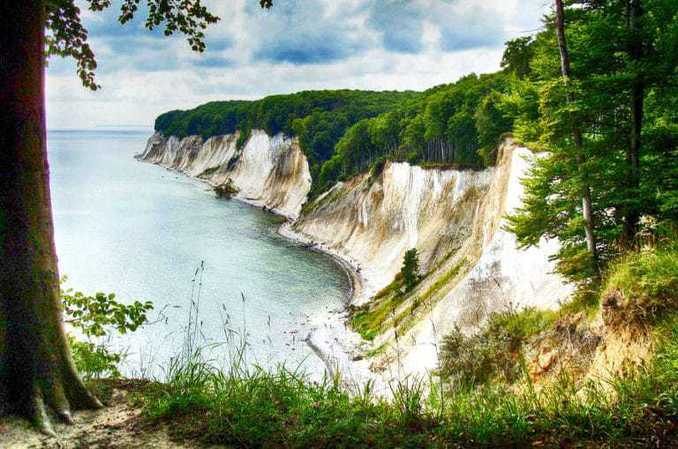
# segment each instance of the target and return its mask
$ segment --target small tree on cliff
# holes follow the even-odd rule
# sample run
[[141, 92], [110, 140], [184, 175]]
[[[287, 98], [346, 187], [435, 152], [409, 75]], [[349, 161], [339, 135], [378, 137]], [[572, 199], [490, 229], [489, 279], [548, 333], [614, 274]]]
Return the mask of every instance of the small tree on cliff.
[[[0, 189], [0, 414], [12, 413], [28, 417], [46, 432], [52, 432], [46, 413], [47, 406], [68, 423], [71, 409], [97, 408], [102, 405], [85, 387], [75, 369], [63, 327], [56, 253], [54, 243], [46, 143], [44, 84], [45, 74], [45, 54], [75, 58], [77, 72], [84, 86], [94, 90], [98, 88], [94, 75], [96, 61], [87, 40], [87, 31], [80, 21], [80, 11], [73, 0], [2, 0], [0, 4], [3, 30], [0, 34]], [[164, 27], [165, 36], [180, 32], [185, 34], [192, 49], [201, 52], [205, 48], [203, 31], [218, 20], [197, 0], [143, 0], [147, 9], [146, 28]], [[142, 0], [121, 0], [120, 23], [125, 24], [137, 14]], [[84, 0], [91, 11], [98, 12], [110, 7], [112, 0]], [[270, 7], [273, 0], [260, 0], [261, 7]]]
[[413, 248], [405, 252], [403, 263], [400, 274], [401, 274], [405, 287], [408, 292], [414, 289], [419, 279], [419, 266], [418, 253], [416, 248]]

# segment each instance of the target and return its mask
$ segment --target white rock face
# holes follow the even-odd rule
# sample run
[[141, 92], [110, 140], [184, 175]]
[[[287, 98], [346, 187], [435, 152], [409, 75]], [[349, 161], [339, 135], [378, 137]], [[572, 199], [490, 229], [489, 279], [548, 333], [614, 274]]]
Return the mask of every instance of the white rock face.
[[[483, 171], [429, 170], [403, 163], [387, 163], [382, 174], [372, 179], [366, 174], [337, 186], [308, 206], [308, 211], [291, 226], [294, 232], [351, 262], [354, 267], [359, 267], [363, 280], [363, 294], [357, 301], [364, 301], [391, 282], [400, 269], [405, 251], [414, 247], [418, 248], [422, 272], [429, 274], [410, 298], [421, 298], [426, 304], [418, 309], [418, 315], [399, 340], [399, 372], [421, 373], [437, 366], [436, 348], [441, 339], [456, 326], [471, 332], [493, 311], [531, 306], [553, 309], [570, 296], [572, 289], [559, 275], [553, 273], [554, 265], [548, 258], [559, 248], [557, 241], [542, 241], [537, 247], [519, 249], [514, 235], [504, 230], [505, 216], [520, 207], [523, 190], [520, 179], [526, 175], [533, 153], [508, 141], [502, 145], [497, 166]], [[375, 346], [392, 341], [392, 331], [376, 338]], [[406, 300], [396, 313], [407, 310], [413, 305]]]
[[250, 137], [243, 148], [239, 151], [236, 145], [238, 134], [211, 137], [205, 142], [200, 136], [191, 136], [181, 139], [171, 136], [167, 138], [156, 132], [149, 140], [145, 151], [140, 155], [139, 159], [183, 172], [187, 175], [203, 179], [213, 185], [219, 185], [231, 180], [238, 190], [236, 197], [259, 206], [264, 206], [291, 219], [297, 219], [311, 186], [311, 180], [308, 163], [296, 140], [287, 138], [281, 134], [272, 137], [260, 130], [253, 130]]
[[377, 180], [371, 180], [368, 174], [361, 175], [344, 184], [340, 184], [310, 205], [310, 210], [293, 225], [293, 229], [307, 238], [322, 244], [328, 249], [351, 262], [353, 266], [359, 269], [364, 281], [362, 300], [367, 299], [392, 281], [401, 268], [404, 252], [417, 246], [424, 271], [430, 268], [431, 262], [451, 251], [461, 243], [470, 231], [471, 222], [465, 210], [475, 205], [473, 200], [490, 182], [492, 175], [490, 171], [471, 171], [429, 170], [403, 163], [388, 163]]

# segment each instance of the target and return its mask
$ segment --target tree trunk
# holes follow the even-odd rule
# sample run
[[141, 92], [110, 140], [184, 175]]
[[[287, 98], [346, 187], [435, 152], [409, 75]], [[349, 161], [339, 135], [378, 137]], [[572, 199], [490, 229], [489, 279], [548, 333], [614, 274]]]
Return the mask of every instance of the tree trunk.
[[44, 46], [45, 0], [1, 1], [0, 12], [5, 28], [0, 35], [0, 139], [0, 413], [21, 414], [33, 420], [45, 431], [51, 431], [44, 407], [49, 407], [65, 420], [70, 421], [70, 409], [101, 407], [99, 401], [88, 392], [75, 370], [63, 327], [56, 253], [54, 245], [46, 145], [44, 94]]
[[[627, 153], [627, 161], [629, 165], [629, 174], [628, 178], [629, 190], [629, 198], [637, 198], [639, 194], [640, 180], [640, 169], [639, 165], [644, 104], [644, 84], [638, 73], [635, 72], [631, 90], [631, 105], [632, 125], [630, 143]], [[640, 0], [630, 0], [629, 9], [629, 23], [630, 45], [629, 52], [632, 61], [639, 61], [643, 55], [643, 44], [639, 29], [640, 27], [639, 21], [643, 12]], [[640, 217], [640, 212], [634, 203], [625, 213], [624, 226], [622, 240], [628, 245], [632, 244], [637, 232], [637, 228]]]
[[[598, 257], [595, 236], [591, 189], [588, 183], [583, 180], [582, 197], [582, 212], [584, 220], [585, 235], [587, 244], [587, 248], [591, 255], [593, 263], [594, 269], [597, 273], [599, 269], [598, 264]], [[555, 0], [556, 18], [556, 34], [559, 48], [561, 63], [561, 71], [563, 78], [566, 83], [571, 79], [571, 72], [569, 54], [566, 41], [565, 32], [564, 9], [562, 0]], [[574, 143], [577, 150], [576, 161], [580, 168], [584, 162], [583, 153], [583, 141], [581, 129], [578, 126], [574, 125], [572, 130]], [[569, 102], [575, 101], [573, 95], [569, 92], [567, 97]], [[581, 177], [585, 179], [585, 174]]]

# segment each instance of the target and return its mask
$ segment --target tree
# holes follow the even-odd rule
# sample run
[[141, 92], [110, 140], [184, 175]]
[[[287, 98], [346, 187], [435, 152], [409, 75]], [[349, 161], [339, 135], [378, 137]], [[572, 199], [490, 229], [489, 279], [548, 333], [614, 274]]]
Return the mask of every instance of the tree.
[[[531, 147], [542, 152], [525, 184], [525, 197], [521, 211], [509, 219], [521, 245], [534, 245], [543, 237], [560, 239], [561, 248], [556, 257], [558, 271], [575, 281], [588, 282], [595, 273], [590, 270], [582, 202], [582, 187], [590, 186], [598, 267], [602, 268], [629, 246], [638, 228], [644, 235], [657, 232], [676, 218], [675, 185], [678, 132], [676, 115], [678, 18], [678, 5], [672, 0], [644, 0], [642, 13], [632, 25], [633, 0], [589, 0], [560, 11], [560, 21], [567, 19], [567, 42], [563, 30], [561, 42], [567, 45], [558, 46], [556, 21], [548, 20], [546, 30], [535, 36], [531, 79], [520, 81], [520, 101], [516, 101], [516, 94], [505, 96], [502, 106], [515, 111], [514, 135]], [[526, 104], [524, 92], [537, 93], [537, 98]], [[642, 101], [638, 101], [638, 83], [642, 84]], [[576, 133], [581, 135], [582, 146], [577, 145]], [[566, 64], [560, 63], [559, 57], [564, 55]], [[631, 51], [638, 45], [643, 51]]]
[[522, 79], [527, 77], [531, 74], [530, 63], [533, 56], [533, 40], [532, 36], [526, 36], [508, 41], [502, 57], [501, 66], [506, 72], [511, 73]]
[[[593, 210], [591, 194], [591, 188], [584, 174], [582, 181], [581, 191], [582, 203], [582, 212], [586, 237], [587, 247], [591, 257], [593, 269], [596, 274], [599, 270], [593, 218]], [[571, 76], [570, 60], [565, 33], [565, 22], [563, 0], [555, 0], [555, 23], [556, 33], [560, 57], [562, 78], [565, 84], [569, 83]], [[572, 134], [575, 147], [577, 162], [580, 167], [583, 162], [583, 139], [582, 132], [579, 126], [573, 122], [572, 129]], [[568, 92], [567, 97], [568, 103], [574, 103], [574, 97], [572, 93]]]
[[[96, 59], [87, 41], [87, 32], [80, 20], [80, 11], [73, 0], [24, 0], [0, 2], [0, 15], [3, 19], [3, 31], [0, 35], [0, 105], [0, 256], [0, 414], [9, 413], [21, 415], [31, 419], [45, 432], [52, 433], [46, 411], [48, 407], [66, 422], [71, 422], [71, 410], [101, 407], [101, 403], [88, 391], [76, 371], [63, 327], [56, 252], [54, 242], [46, 145], [44, 82], [45, 78], [45, 54], [74, 57], [82, 84], [91, 89], [99, 88], [95, 81]], [[163, 0], [146, 0], [147, 15], [145, 25], [149, 30], [163, 25], [165, 36], [181, 31], [194, 51], [203, 51], [205, 47], [203, 30], [218, 20], [197, 0], [170, 2]], [[141, 0], [123, 0], [118, 20], [123, 24], [130, 21], [138, 12]], [[111, 0], [86, 0], [90, 11], [101, 11], [111, 5]], [[260, 0], [261, 7], [271, 7], [272, 0]]]
[[501, 136], [512, 129], [513, 125], [512, 117], [508, 116], [501, 108], [502, 96], [498, 91], [493, 91], [483, 98], [476, 109], [474, 117], [477, 130], [478, 138], [479, 153], [483, 160], [484, 165], [489, 166], [496, 164], [497, 148], [500, 142]]
[[405, 287], [408, 292], [414, 289], [419, 279], [419, 266], [418, 253], [416, 248], [413, 248], [406, 251], [404, 256], [403, 263], [400, 274], [401, 274]]

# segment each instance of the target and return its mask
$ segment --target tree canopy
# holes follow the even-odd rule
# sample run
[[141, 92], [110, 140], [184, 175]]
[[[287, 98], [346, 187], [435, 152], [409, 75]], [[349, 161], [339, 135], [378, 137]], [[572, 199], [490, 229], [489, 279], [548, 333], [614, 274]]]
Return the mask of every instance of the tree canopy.
[[[144, 25], [149, 31], [160, 27], [166, 36], [179, 32], [185, 35], [188, 43], [192, 50], [201, 52], [205, 49], [204, 32], [208, 25], [218, 22], [219, 18], [209, 12], [200, 0], [183, 0], [179, 2], [172, 2], [165, 0], [144, 0], [122, 0], [118, 20], [123, 25], [131, 21], [142, 7], [147, 11]], [[88, 41], [88, 32], [82, 23], [80, 9], [73, 0], [46, 0], [47, 13], [45, 42], [47, 47], [47, 54], [73, 58], [77, 65], [77, 73], [85, 87], [95, 90], [100, 87], [95, 80], [96, 59]], [[112, 0], [84, 0], [91, 11], [99, 12], [112, 6]], [[271, 7], [271, 2], [261, 1], [262, 7]]]
[[437, 86], [423, 92], [369, 91], [340, 90], [334, 91], [309, 91], [286, 95], [276, 95], [253, 101], [228, 101], [207, 103], [189, 111], [171, 111], [158, 116], [154, 128], [163, 134], [181, 137], [198, 134], [204, 138], [241, 131], [239, 145], [244, 144], [252, 129], [259, 128], [271, 134], [282, 133], [298, 137], [302, 149], [309, 159], [313, 181], [313, 195], [322, 192], [338, 181], [364, 171], [387, 160], [405, 160], [415, 163], [440, 164], [465, 168], [481, 168], [494, 164], [494, 151], [502, 134], [511, 130], [513, 120], [500, 109], [499, 98], [509, 89], [511, 76], [501, 72], [488, 75], [469, 75], [452, 84]]
[[[565, 83], [560, 75], [558, 51], [551, 19], [547, 17], [547, 28], [529, 43], [530, 68], [524, 79], [516, 82], [515, 92], [528, 93], [518, 98], [515, 93], [505, 99], [516, 115], [514, 133], [533, 149], [544, 151], [546, 156], [538, 159], [530, 177], [526, 181], [526, 200], [523, 209], [511, 218], [511, 227], [523, 245], [534, 245], [543, 237], [560, 239], [562, 246], [557, 256], [559, 270], [574, 280], [586, 281], [592, 277], [583, 231], [580, 193], [583, 185], [590, 186], [596, 247], [603, 265], [626, 249], [642, 244], [643, 235], [659, 235], [665, 226], [674, 226], [678, 216], [676, 174], [678, 167], [678, 118], [676, 104], [678, 97], [678, 4], [670, 0], [597, 0], [579, 2], [578, 6], [565, 8], [566, 33], [571, 61], [571, 79]], [[576, 145], [571, 132], [575, 124], [581, 132], [581, 145]]]

